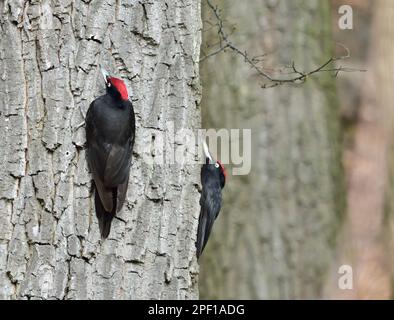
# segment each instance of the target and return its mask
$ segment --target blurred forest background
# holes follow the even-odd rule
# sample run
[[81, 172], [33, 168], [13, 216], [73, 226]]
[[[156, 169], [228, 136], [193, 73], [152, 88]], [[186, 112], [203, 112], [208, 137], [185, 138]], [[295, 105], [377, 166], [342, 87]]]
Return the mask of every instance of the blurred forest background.
[[[385, 0], [279, 1], [249, 0], [245, 2], [233, 0], [209, 0], [220, 9], [223, 25], [233, 44], [251, 56], [260, 56], [261, 60], [257, 65], [270, 74], [285, 74], [294, 60], [297, 69], [304, 71], [312, 70], [332, 57], [345, 55], [342, 45], [350, 50], [350, 59], [337, 61], [337, 67], [349, 67], [368, 72], [341, 72], [337, 78], [330, 72], [322, 72], [308, 79], [305, 84], [262, 89], [263, 79], [244, 61], [243, 57], [228, 49], [222, 52], [218, 28], [218, 21], [210, 7], [203, 0], [203, 17], [204, 25], [201, 70], [203, 90], [203, 126], [207, 128], [252, 128], [252, 170], [249, 176], [230, 176], [224, 192], [224, 206], [216, 223], [205, 252], [200, 261], [200, 298], [287, 299], [291, 298], [358, 299], [392, 299], [393, 268], [394, 196], [394, 169], [392, 140], [394, 65], [394, 2]], [[337, 12], [341, 5], [352, 5], [354, 26], [352, 30], [341, 30], [337, 24], [341, 15]], [[353, 267], [353, 290], [342, 290], [338, 288], [339, 269], [343, 264]], [[203, 57], [217, 51], [221, 52], [205, 59]]]

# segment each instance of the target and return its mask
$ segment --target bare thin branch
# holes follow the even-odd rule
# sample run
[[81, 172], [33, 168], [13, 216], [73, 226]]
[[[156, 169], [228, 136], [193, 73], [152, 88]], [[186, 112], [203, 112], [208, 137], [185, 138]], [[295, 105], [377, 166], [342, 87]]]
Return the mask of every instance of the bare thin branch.
[[[216, 24], [209, 23], [212, 26], [216, 25], [218, 31], [219, 39], [218, 43], [219, 47], [218, 49], [204, 56], [200, 61], [201, 62], [228, 49], [229, 49], [238, 55], [242, 56], [244, 60], [250, 67], [256, 71], [258, 75], [268, 81], [268, 83], [262, 85], [263, 88], [270, 88], [285, 84], [295, 84], [304, 83], [308, 77], [321, 72], [332, 72], [336, 78], [340, 72], [364, 72], [367, 70], [361, 70], [343, 67], [335, 67], [334, 63], [338, 61], [350, 58], [350, 52], [348, 48], [342, 44], [338, 43], [337, 45], [343, 48], [345, 52], [343, 56], [329, 58], [328, 60], [318, 67], [308, 72], [304, 72], [297, 69], [294, 60], [289, 68], [293, 71], [287, 74], [290, 76], [287, 78], [277, 78], [272, 76], [257, 65], [262, 62], [262, 57], [267, 55], [261, 55], [252, 57], [245, 51], [240, 49], [234, 45], [229, 36], [225, 30], [223, 20], [220, 14], [220, 9], [212, 4], [211, 0], [206, 0], [207, 4], [211, 10], [216, 20]], [[292, 77], [289, 75], [295, 75]]]

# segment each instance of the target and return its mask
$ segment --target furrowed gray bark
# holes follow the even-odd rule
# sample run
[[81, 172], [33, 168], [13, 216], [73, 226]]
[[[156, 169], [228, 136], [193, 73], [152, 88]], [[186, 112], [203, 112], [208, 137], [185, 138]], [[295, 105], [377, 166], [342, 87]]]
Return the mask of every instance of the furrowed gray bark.
[[[0, 5], [0, 151], [0, 299], [140, 299], [196, 298], [198, 294], [196, 279], [197, 268], [194, 245], [199, 209], [199, 195], [195, 185], [200, 180], [198, 163], [167, 165], [150, 164], [143, 159], [143, 150], [158, 134], [167, 132], [164, 142], [167, 151], [182, 143], [171, 138], [167, 123], [175, 122], [175, 130], [200, 127], [198, 60], [200, 47], [200, 2], [193, 0], [157, 1], [117, 1], [113, 0], [83, 1], [74, 0], [64, 1], [2, 1]], [[101, 243], [91, 190], [91, 177], [88, 171], [84, 148], [85, 139], [84, 116], [91, 101], [104, 91], [98, 63], [124, 79], [131, 93], [136, 115], [137, 131], [127, 199], [119, 220], [114, 220], [109, 238]]]
[[[322, 296], [323, 285], [332, 258], [336, 234], [344, 204], [338, 119], [334, 79], [329, 73], [318, 74], [300, 86], [283, 86], [264, 90], [259, 86], [265, 81], [239, 56], [228, 50], [204, 61], [201, 69], [203, 89], [203, 126], [209, 128], [252, 128], [252, 172], [247, 176], [230, 176], [224, 190], [224, 205], [213, 229], [209, 242], [201, 259], [200, 294], [202, 298], [253, 299], [317, 298]], [[330, 37], [329, 3], [315, 0], [280, 1], [252, 0], [246, 5], [241, 1], [232, 0], [212, 1], [220, 8], [233, 44], [249, 53], [250, 57], [264, 54], [262, 65], [269, 74], [282, 67], [284, 73], [276, 75], [285, 78], [291, 68], [283, 68], [293, 62], [300, 71], [309, 71], [321, 65], [332, 56], [332, 44]], [[216, 29], [204, 32], [203, 49], [207, 54], [214, 49], [205, 47], [218, 42]], [[204, 8], [205, 19], [215, 23], [209, 8]]]

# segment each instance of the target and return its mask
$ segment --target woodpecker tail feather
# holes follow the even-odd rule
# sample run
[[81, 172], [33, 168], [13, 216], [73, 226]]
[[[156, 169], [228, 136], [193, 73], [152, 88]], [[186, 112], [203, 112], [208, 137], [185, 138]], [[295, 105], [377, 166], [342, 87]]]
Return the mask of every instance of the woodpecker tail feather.
[[[99, 227], [102, 239], [106, 239], [109, 235], [112, 221], [116, 214], [116, 205], [113, 206], [113, 208], [112, 212], [110, 212], [106, 211], [101, 201], [98, 191], [96, 189], [95, 194], [95, 207], [96, 213], [99, 223]], [[116, 201], [116, 197], [115, 196], [114, 201]]]
[[197, 259], [199, 259], [202, 253], [203, 249], [203, 245], [201, 241], [201, 239], [198, 239], [196, 242], [196, 253]]
[[201, 255], [203, 250], [204, 250], [206, 244], [205, 237], [207, 220], [205, 216], [201, 213], [200, 212], [200, 217], [199, 222], [197, 235], [196, 246], [196, 251], [197, 258], [198, 260]]

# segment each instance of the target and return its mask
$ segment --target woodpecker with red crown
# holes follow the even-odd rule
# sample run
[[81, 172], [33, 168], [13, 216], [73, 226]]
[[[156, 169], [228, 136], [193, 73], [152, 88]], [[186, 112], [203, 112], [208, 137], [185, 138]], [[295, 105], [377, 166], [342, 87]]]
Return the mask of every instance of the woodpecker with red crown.
[[132, 154], [135, 138], [135, 117], [132, 104], [129, 99], [127, 88], [125, 84], [121, 79], [111, 76], [103, 69], [101, 69], [104, 79], [106, 87], [106, 93], [96, 99], [90, 104], [86, 117], [87, 160], [94, 180], [95, 190], [95, 207], [96, 213], [99, 223], [100, 232], [103, 239], [107, 238], [110, 232], [111, 224], [112, 220], [121, 209], [124, 203], [127, 191]]
[[225, 185], [226, 179], [226, 172], [224, 166], [218, 161], [214, 161], [209, 152], [208, 147], [205, 141], [203, 141], [203, 148], [205, 156], [205, 164], [203, 164], [201, 171], [201, 179], [202, 189], [200, 201], [200, 205], [201, 207], [200, 212], [196, 246], [198, 259], [200, 257], [206, 245], [212, 229], [214, 222], [218, 216], [222, 205], [222, 190]]

